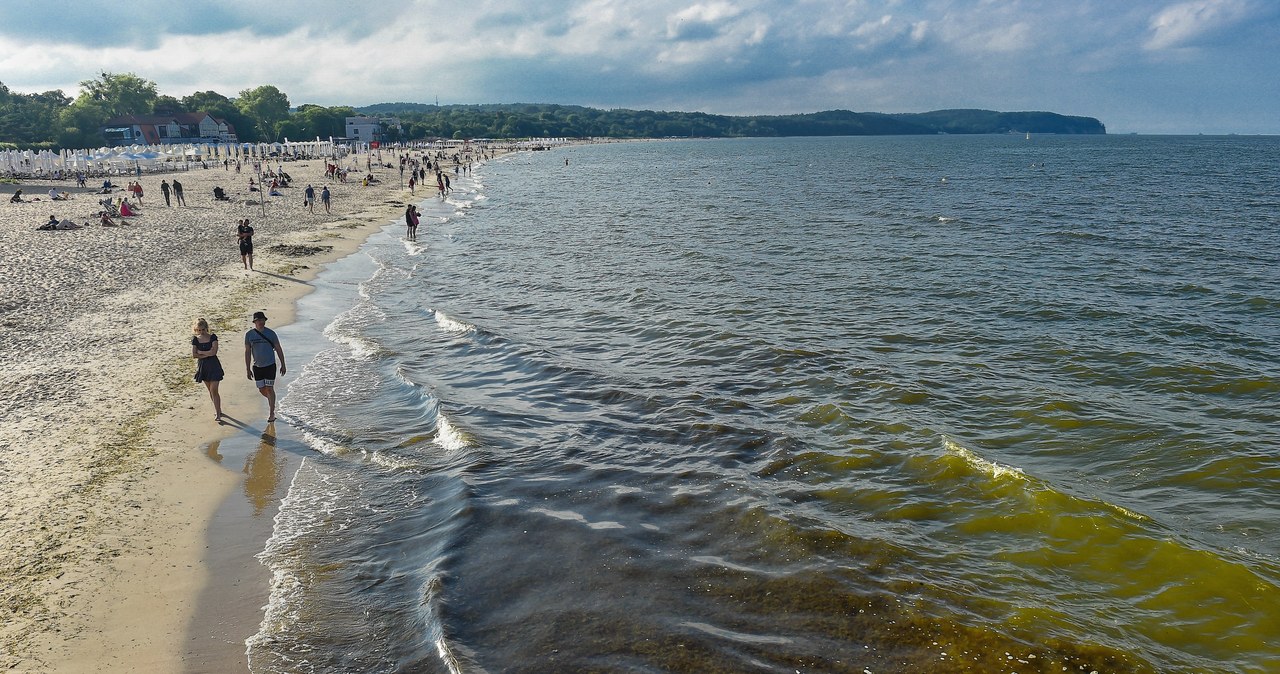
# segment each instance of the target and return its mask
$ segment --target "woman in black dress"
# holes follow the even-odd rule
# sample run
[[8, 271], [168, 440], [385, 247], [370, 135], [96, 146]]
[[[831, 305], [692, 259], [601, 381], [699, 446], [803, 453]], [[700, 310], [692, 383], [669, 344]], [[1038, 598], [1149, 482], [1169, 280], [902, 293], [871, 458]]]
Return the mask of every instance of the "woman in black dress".
[[215, 409], [215, 420], [221, 423], [223, 415], [221, 408], [220, 396], [218, 391], [219, 383], [224, 377], [224, 371], [217, 356], [218, 350], [218, 340], [216, 335], [209, 332], [208, 324], [204, 317], [196, 320], [193, 326], [193, 336], [191, 341], [193, 358], [197, 359], [197, 366], [194, 377], [196, 382], [203, 382], [207, 388]]

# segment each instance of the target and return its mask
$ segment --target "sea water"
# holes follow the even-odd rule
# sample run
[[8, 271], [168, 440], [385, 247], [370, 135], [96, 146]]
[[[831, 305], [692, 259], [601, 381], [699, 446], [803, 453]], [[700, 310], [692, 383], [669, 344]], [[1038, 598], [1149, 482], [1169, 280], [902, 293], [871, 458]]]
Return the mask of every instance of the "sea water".
[[508, 155], [456, 175], [448, 197], [418, 194], [424, 215], [417, 242], [405, 241], [403, 223], [390, 223], [355, 255], [327, 271], [282, 337], [293, 349], [281, 424], [301, 465], [279, 479], [282, 502], [260, 560], [273, 580], [260, 631], [246, 643], [253, 672], [1276, 672], [1280, 663], [1280, 138], [936, 136], [643, 142], [589, 145]]

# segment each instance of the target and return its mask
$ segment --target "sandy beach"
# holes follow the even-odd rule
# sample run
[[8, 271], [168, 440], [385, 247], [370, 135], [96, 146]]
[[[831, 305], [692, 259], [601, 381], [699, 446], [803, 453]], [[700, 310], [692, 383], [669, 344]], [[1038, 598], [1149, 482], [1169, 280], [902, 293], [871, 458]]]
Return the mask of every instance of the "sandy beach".
[[[0, 669], [14, 671], [188, 671], [188, 629], [209, 576], [207, 532], [217, 507], [245, 476], [210, 459], [202, 448], [233, 433], [262, 433], [267, 406], [242, 373], [241, 341], [252, 311], [264, 309], [275, 328], [289, 323], [294, 304], [323, 264], [354, 252], [367, 237], [399, 217], [411, 194], [400, 186], [399, 168], [372, 167], [380, 182], [362, 187], [367, 154], [340, 160], [353, 169], [349, 183], [325, 181], [323, 159], [271, 163], [292, 175], [293, 184], [261, 206], [258, 192], [249, 192], [250, 167], [239, 174], [219, 163], [173, 173], [143, 174], [143, 213], [112, 228], [97, 224], [100, 177], [81, 190], [71, 182], [0, 185], [0, 323], [4, 337], [0, 346], [0, 544]], [[193, 319], [204, 316], [223, 344], [221, 359], [227, 374], [221, 392], [230, 423], [217, 424], [204, 386], [193, 382], [189, 343]], [[242, 217], [255, 227], [255, 272], [243, 269], [233, 231]], [[302, 193], [307, 183], [332, 190], [333, 214], [305, 210]], [[177, 177], [183, 184], [187, 206], [165, 206], [159, 184]], [[89, 226], [71, 231], [36, 231], [52, 215]], [[71, 193], [68, 201], [48, 201], [49, 186]], [[231, 200], [215, 201], [212, 187], [223, 186]], [[18, 187], [31, 202], [7, 203]], [[397, 154], [384, 150], [381, 160], [396, 165]], [[228, 653], [243, 652], [243, 644], [228, 643]], [[118, 176], [112, 181], [122, 186], [135, 176]]]

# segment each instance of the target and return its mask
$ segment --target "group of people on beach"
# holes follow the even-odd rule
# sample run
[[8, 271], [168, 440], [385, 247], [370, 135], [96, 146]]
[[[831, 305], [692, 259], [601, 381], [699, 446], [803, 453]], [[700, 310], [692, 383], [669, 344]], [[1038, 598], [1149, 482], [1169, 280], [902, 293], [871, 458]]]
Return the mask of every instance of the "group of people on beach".
[[[316, 196], [316, 191], [312, 185], [308, 184], [304, 190], [304, 198], [303, 205], [307, 208], [310, 213], [314, 213], [314, 207]], [[331, 194], [327, 185], [322, 188], [320, 195], [321, 201], [326, 213], [331, 213]]]
[[[140, 181], [130, 181], [124, 189], [125, 196], [116, 198], [109, 197], [99, 200], [100, 211], [96, 214], [102, 226], [117, 226], [112, 218], [137, 216], [141, 214], [144, 191]], [[171, 181], [167, 179], [161, 181], [160, 188], [166, 206], [186, 206], [182, 183], [176, 178]], [[87, 220], [80, 224], [70, 220], [62, 220], [50, 215], [50, 220], [38, 226], [37, 231], [76, 229], [90, 226], [91, 222]], [[275, 175], [271, 184], [272, 194], [280, 197], [279, 188], [288, 186], [290, 179], [287, 173], [281, 172]], [[326, 184], [319, 192], [319, 199], [327, 214], [332, 214], [332, 199], [330, 189]], [[313, 185], [307, 185], [303, 205], [313, 214], [317, 194]], [[25, 203], [42, 201], [39, 197], [32, 199], [25, 199], [22, 188], [17, 188], [10, 198], [10, 203]], [[70, 193], [53, 188], [47, 193], [51, 201], [68, 201], [71, 197]], [[241, 247], [250, 249], [241, 253], [247, 268], [252, 270], [251, 241]], [[214, 201], [231, 201], [221, 187], [213, 187]], [[111, 194], [120, 187], [105, 179], [100, 194]], [[257, 191], [258, 187], [250, 178], [250, 191]]]
[[[47, 193], [50, 200], [57, 201], [64, 201], [69, 199], [69, 193], [65, 191], [61, 191], [54, 188], [50, 188]], [[23, 197], [23, 190], [19, 187], [10, 198], [10, 203], [26, 203], [28, 200]], [[29, 201], [40, 201], [38, 197]]]
[[160, 188], [165, 201], [166, 206], [171, 206], [171, 193], [174, 200], [176, 200], [179, 206], [186, 206], [182, 185], [176, 178], [172, 181], [172, 185], [166, 180], [162, 180]]
[[[118, 198], [108, 197], [99, 200], [98, 204], [101, 209], [97, 212], [98, 224], [104, 226], [114, 226], [118, 224], [112, 219], [118, 217], [133, 217], [141, 214], [141, 205], [144, 192], [140, 182], [130, 181], [125, 190], [127, 196]], [[91, 222], [87, 219], [81, 225], [70, 219], [60, 219], [55, 215], [50, 215], [49, 220], [36, 228], [41, 231], [81, 229], [90, 226]], [[181, 185], [175, 178], [172, 189], [166, 180], [161, 183], [166, 205], [170, 204], [171, 189], [181, 205], [185, 205]], [[70, 193], [51, 188], [48, 192], [50, 201], [70, 201]], [[12, 203], [24, 203], [21, 189], [17, 189], [9, 201]], [[102, 194], [110, 194], [116, 186], [107, 180], [103, 182]]]
[[[428, 160], [423, 167], [415, 165], [410, 168], [410, 176], [408, 184], [411, 194], [414, 194], [416, 185], [420, 182], [425, 183], [428, 177], [428, 169], [432, 163]], [[442, 197], [453, 191], [448, 174], [441, 170], [437, 167], [434, 172], [438, 194]]]
[[[246, 377], [253, 380], [258, 391], [267, 400], [269, 407], [267, 423], [276, 421], [276, 407], [275, 378], [286, 374], [285, 355], [278, 335], [266, 325], [267, 317], [263, 311], [257, 311], [252, 315], [251, 328], [244, 334]], [[215, 421], [222, 423], [226, 417], [222, 410], [219, 384], [226, 376], [218, 357], [218, 336], [211, 332], [206, 318], [199, 318], [192, 325], [191, 353], [197, 364], [194, 376], [196, 382], [205, 384], [215, 410]]]

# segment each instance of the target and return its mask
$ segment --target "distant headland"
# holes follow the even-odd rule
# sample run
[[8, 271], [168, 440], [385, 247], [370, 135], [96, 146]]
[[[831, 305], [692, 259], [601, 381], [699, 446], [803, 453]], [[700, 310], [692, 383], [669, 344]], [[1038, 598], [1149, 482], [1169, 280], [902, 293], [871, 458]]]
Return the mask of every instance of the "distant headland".
[[[274, 84], [245, 89], [232, 98], [214, 91], [199, 91], [180, 99], [160, 93], [155, 83], [134, 73], [104, 73], [80, 83], [82, 90], [75, 100], [58, 91], [30, 94], [13, 92], [0, 82], [0, 150], [47, 150], [183, 143], [272, 143], [292, 138], [391, 143], [437, 139], [616, 138], [620, 139], [685, 137], [722, 138], [749, 137], [949, 134], [1106, 134], [1105, 126], [1097, 119], [1046, 112], [1001, 112], [973, 109], [954, 109], [920, 113], [879, 113], [836, 110], [804, 114], [737, 116], [684, 112], [594, 108], [553, 104], [457, 104], [385, 103], [362, 107], [295, 104]], [[369, 133], [356, 135], [356, 127]]]
[[732, 116], [701, 113], [618, 109], [604, 110], [571, 105], [527, 104], [436, 105], [409, 103], [385, 103], [357, 108], [360, 114], [397, 117], [413, 137], [412, 128], [420, 126], [438, 137], [604, 137], [627, 138], [692, 137], [749, 137], [954, 134], [1106, 134], [1105, 125], [1096, 118], [1064, 115], [1050, 112], [1003, 112], [975, 109], [953, 109], [919, 113], [876, 113], [836, 110], [804, 114], [782, 115]]

